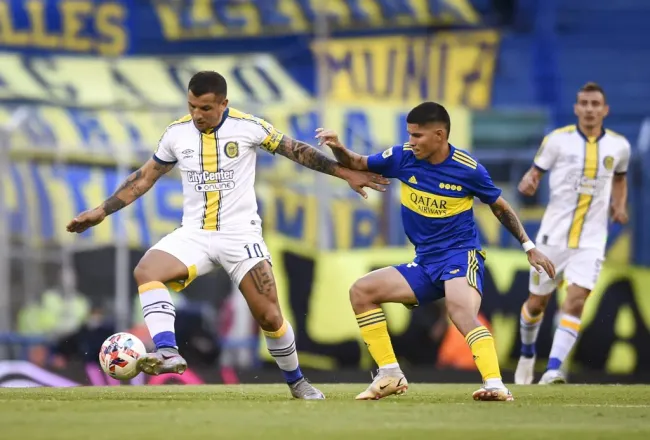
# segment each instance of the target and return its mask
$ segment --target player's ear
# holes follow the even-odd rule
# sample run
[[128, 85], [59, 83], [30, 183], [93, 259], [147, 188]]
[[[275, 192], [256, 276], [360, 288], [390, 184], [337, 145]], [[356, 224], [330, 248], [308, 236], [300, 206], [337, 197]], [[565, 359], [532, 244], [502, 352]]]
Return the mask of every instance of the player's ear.
[[228, 98], [226, 98], [222, 101], [221, 106], [224, 110], [228, 105], [229, 101]]
[[609, 106], [606, 104], [604, 104], [603, 118], [608, 116], [609, 112]]
[[579, 116], [578, 111], [578, 105], [576, 102], [573, 107], [574, 109], [574, 114], [577, 118]]

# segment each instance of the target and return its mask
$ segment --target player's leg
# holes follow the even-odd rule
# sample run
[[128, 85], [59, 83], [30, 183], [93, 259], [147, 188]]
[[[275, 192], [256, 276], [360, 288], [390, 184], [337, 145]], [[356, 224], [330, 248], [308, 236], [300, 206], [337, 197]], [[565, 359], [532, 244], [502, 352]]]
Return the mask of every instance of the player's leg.
[[566, 377], [560, 368], [571, 351], [578, 337], [580, 329], [582, 312], [587, 298], [595, 286], [602, 266], [603, 256], [597, 251], [586, 249], [584, 250], [575, 250], [567, 266], [566, 273], [568, 285], [567, 296], [562, 306], [560, 320], [555, 332], [552, 346], [546, 371], [540, 380], [540, 384], [558, 384], [566, 382]]
[[473, 250], [466, 254], [461, 254], [449, 259], [440, 280], [444, 281], [446, 304], [450, 319], [465, 338], [471, 350], [475, 362], [485, 385], [473, 394], [474, 400], [497, 401], [506, 401], [513, 400], [512, 396], [503, 383], [493, 338], [489, 330], [481, 324], [477, 317], [480, 308], [483, 276], [483, 257]]
[[207, 272], [212, 264], [203, 249], [200, 237], [193, 237], [191, 231], [178, 229], [165, 237], [143, 256], [134, 270], [134, 275], [138, 288], [144, 319], [157, 350], [140, 358], [138, 362], [138, 368], [147, 374], [175, 373], [182, 374], [187, 367], [187, 363], [178, 352], [178, 348], [175, 336], [175, 307], [169, 291], [168, 284], [179, 291], [199, 274]]
[[411, 306], [419, 303], [416, 291], [421, 293], [423, 298], [431, 293], [432, 285], [428, 276], [423, 268], [414, 263], [393, 267], [389, 267], [373, 271], [355, 282], [350, 290], [350, 300], [364, 341], [371, 355], [379, 367], [378, 373], [369, 387], [357, 396], [357, 400], [376, 400], [392, 394], [402, 394], [408, 387], [408, 383], [398, 364], [388, 331], [386, 319], [380, 304], [393, 302]]
[[313, 400], [325, 399], [323, 393], [306, 381], [300, 369], [295, 340], [294, 332], [290, 323], [283, 317], [278, 300], [275, 280], [270, 261], [270, 255], [262, 238], [259, 233], [244, 233], [237, 237], [222, 235], [219, 241], [222, 246], [220, 250], [220, 257], [223, 267], [229, 274], [233, 282], [238, 286], [248, 305], [254, 318], [260, 326], [264, 334], [268, 350], [282, 372], [294, 398]]
[[534, 370], [536, 359], [536, 343], [546, 307], [551, 296], [557, 285], [555, 280], [549, 278], [546, 273], [539, 273], [532, 267], [530, 271], [529, 292], [529, 296], [522, 306], [520, 314], [520, 327], [521, 347], [520, 356], [515, 373], [515, 384], [531, 384], [534, 379]]

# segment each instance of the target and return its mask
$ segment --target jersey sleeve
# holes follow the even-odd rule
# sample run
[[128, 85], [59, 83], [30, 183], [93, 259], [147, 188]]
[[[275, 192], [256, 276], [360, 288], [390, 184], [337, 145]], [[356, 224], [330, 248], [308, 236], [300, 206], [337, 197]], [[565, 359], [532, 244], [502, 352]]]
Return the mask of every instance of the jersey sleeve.
[[266, 121], [260, 118], [253, 118], [257, 125], [257, 126], [254, 130], [254, 142], [265, 150], [271, 153], [275, 153], [275, 151], [278, 147], [284, 136], [284, 134], [278, 130], [272, 125]]
[[478, 164], [476, 170], [474, 170], [472, 177], [466, 185], [470, 191], [484, 203], [490, 205], [496, 202], [497, 199], [501, 196], [502, 190], [496, 186], [494, 184], [491, 177], [486, 169], [482, 164]]
[[552, 134], [550, 134], [545, 137], [540, 146], [534, 159], [534, 165], [542, 171], [547, 171], [552, 168], [556, 161], [559, 151], [557, 140], [557, 137]]
[[622, 153], [621, 152], [621, 157], [614, 170], [616, 175], [621, 175], [626, 174], [628, 170], [631, 153], [631, 147], [627, 139], [624, 143], [624, 149]]
[[403, 146], [396, 146], [387, 149], [381, 153], [368, 156], [367, 161], [369, 171], [383, 175], [385, 177], [398, 177], [398, 174], [401, 167], [401, 161], [403, 154]]
[[163, 133], [160, 139], [156, 150], [153, 156], [154, 160], [162, 164], [171, 164], [177, 162], [177, 158], [174, 152], [171, 136], [169, 129]]

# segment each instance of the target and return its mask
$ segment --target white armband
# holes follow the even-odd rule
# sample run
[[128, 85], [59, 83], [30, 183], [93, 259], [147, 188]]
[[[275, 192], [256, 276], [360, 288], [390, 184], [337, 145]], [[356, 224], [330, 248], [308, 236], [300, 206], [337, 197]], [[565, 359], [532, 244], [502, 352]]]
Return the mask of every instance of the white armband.
[[526, 253], [536, 247], [534, 243], [533, 242], [529, 240], [529, 241], [523, 243], [522, 245], [523, 249]]

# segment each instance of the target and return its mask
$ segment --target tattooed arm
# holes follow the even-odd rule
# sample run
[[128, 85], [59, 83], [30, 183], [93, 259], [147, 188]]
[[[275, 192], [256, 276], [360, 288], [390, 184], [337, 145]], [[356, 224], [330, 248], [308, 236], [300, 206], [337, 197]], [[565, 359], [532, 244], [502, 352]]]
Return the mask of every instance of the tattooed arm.
[[175, 164], [162, 164], [150, 158], [144, 165], [129, 176], [115, 192], [112, 196], [107, 199], [100, 207], [104, 211], [107, 216], [125, 207], [147, 192], [155, 183], [161, 177], [172, 169]]
[[509, 204], [503, 197], [499, 197], [490, 207], [492, 211], [499, 221], [509, 230], [511, 234], [517, 238], [522, 245], [526, 243], [532, 247], [526, 253], [530, 264], [539, 272], [545, 271], [551, 279], [555, 278], [555, 265], [541, 252], [534, 246], [526, 233], [522, 224], [517, 215]]
[[523, 244], [524, 243], [530, 240], [526, 233], [522, 224], [511, 206], [503, 197], [499, 197], [496, 202], [490, 205], [491, 210], [495, 216], [508, 231]]
[[321, 151], [303, 142], [295, 140], [284, 134], [275, 152], [284, 156], [295, 162], [313, 170], [341, 178], [345, 175], [345, 168], [338, 163], [325, 156]]
[[372, 188], [378, 191], [385, 191], [385, 187], [380, 186], [389, 184], [389, 180], [375, 173], [357, 171], [347, 168], [325, 156], [321, 151], [303, 142], [295, 140], [285, 135], [284, 135], [280, 141], [275, 151], [297, 163], [316, 171], [338, 177], [347, 181], [351, 188], [367, 199], [367, 196], [363, 188], [368, 187]]
[[106, 216], [113, 214], [128, 205], [147, 192], [155, 183], [160, 177], [168, 172], [173, 168], [174, 164], [162, 164], [150, 158], [142, 167], [131, 174], [120, 186], [114, 193], [98, 207], [80, 214], [71, 221], [67, 226], [68, 232], [75, 232], [80, 233], [102, 222]]

